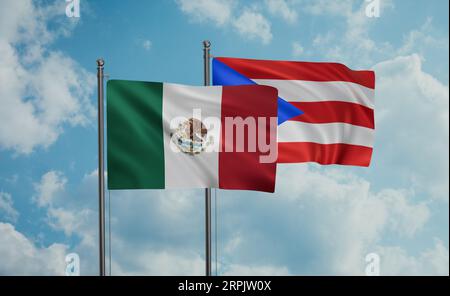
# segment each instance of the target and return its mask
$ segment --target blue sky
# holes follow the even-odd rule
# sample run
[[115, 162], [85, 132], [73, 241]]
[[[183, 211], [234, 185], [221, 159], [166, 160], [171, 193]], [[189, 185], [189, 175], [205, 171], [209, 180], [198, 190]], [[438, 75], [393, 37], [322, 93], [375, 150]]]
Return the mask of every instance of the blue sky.
[[[240, 0], [93, 1], [81, 0], [81, 18], [71, 19], [65, 16], [65, 1], [19, 1], [3, 0], [0, 4], [0, 176], [0, 274], [64, 274], [66, 253], [77, 252], [80, 256], [82, 274], [97, 274], [97, 153], [95, 60], [100, 56], [106, 60], [105, 71], [112, 78], [172, 82], [199, 85], [203, 82], [201, 41], [212, 40], [212, 55], [269, 59], [342, 62], [356, 69], [374, 69], [376, 73], [376, 136], [374, 157], [370, 168], [361, 168], [299, 164], [278, 166], [276, 194], [268, 194], [237, 191], [218, 191], [217, 258], [219, 274], [314, 274], [325, 275], [364, 274], [366, 254], [374, 252], [380, 255], [381, 275], [448, 274], [449, 192], [448, 178], [449, 118], [448, 1], [381, 0], [380, 18], [368, 18], [364, 13], [367, 3], [361, 0], [324, 1], [290, 0], [245, 1]], [[203, 190], [180, 191], [131, 191], [111, 192], [112, 274], [202, 274], [204, 266]]]

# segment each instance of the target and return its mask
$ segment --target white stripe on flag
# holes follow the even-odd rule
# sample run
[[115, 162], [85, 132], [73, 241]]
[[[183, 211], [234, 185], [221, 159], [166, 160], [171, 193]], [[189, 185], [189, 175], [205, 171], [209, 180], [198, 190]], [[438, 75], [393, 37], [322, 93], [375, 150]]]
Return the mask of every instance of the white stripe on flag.
[[352, 82], [344, 82], [340, 81], [326, 82], [307, 81], [297, 80], [285, 80], [263, 79], [252, 79], [256, 84], [272, 86], [278, 89], [280, 97], [287, 101], [298, 102], [309, 102], [332, 101], [340, 101], [360, 104], [373, 109], [374, 107], [374, 90]]
[[[173, 119], [180, 117], [186, 119], [193, 117], [193, 108], [201, 110], [201, 119], [204, 121], [207, 117], [221, 118], [222, 87], [196, 87], [165, 83], [163, 87], [163, 116], [164, 138], [165, 176], [165, 188], [191, 188], [196, 187], [200, 188], [217, 187], [219, 183], [218, 168], [219, 158], [217, 152], [211, 153], [201, 153], [194, 156], [181, 152], [174, 152], [171, 147], [171, 141], [170, 134], [172, 131], [170, 124]], [[210, 130], [210, 132], [216, 131], [216, 133], [211, 135], [214, 139], [214, 143], [220, 144], [220, 126]]]
[[327, 144], [340, 143], [357, 145], [369, 147], [373, 147], [374, 137], [374, 130], [367, 128], [344, 123], [337, 123], [315, 124], [292, 121], [286, 121], [278, 127], [278, 142], [312, 142], [322, 144]]

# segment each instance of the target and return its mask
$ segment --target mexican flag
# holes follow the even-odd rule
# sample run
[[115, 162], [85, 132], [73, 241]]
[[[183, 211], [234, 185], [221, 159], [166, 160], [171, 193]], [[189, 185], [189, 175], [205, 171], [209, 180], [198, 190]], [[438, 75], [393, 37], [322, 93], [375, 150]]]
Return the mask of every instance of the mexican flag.
[[[273, 87], [252, 85], [240, 86], [214, 86], [202, 87], [163, 83], [119, 80], [110, 80], [107, 84], [107, 164], [109, 189], [153, 189], [176, 188], [214, 188], [252, 190], [274, 192], [276, 169], [276, 162], [263, 160], [271, 153], [276, 153], [277, 90]], [[273, 147], [276, 151], [268, 151], [272, 140]], [[244, 129], [239, 130], [243, 122]], [[256, 128], [251, 127], [256, 123]]]

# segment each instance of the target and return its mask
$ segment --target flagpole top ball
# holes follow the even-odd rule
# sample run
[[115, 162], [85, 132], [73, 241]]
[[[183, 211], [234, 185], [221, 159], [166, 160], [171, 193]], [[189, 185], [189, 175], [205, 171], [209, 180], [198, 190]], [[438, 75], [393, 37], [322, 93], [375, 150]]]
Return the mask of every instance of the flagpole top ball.
[[210, 48], [210, 46], [211, 44], [209, 40], [204, 40], [203, 43], [204, 48]]
[[97, 59], [97, 63], [98, 67], [103, 67], [104, 65], [104, 61], [101, 57], [100, 59]]

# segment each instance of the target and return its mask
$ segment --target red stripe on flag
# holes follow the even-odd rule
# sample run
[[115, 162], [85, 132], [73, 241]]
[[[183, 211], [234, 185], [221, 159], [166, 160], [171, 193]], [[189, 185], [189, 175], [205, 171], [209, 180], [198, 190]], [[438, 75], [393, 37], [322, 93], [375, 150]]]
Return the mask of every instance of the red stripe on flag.
[[338, 101], [326, 101], [322, 102], [289, 102], [304, 112], [305, 113], [289, 120], [311, 123], [326, 123], [341, 122], [361, 126], [374, 129], [374, 113], [373, 109], [358, 104]]
[[278, 163], [288, 163], [315, 162], [324, 165], [337, 164], [369, 167], [373, 149], [368, 147], [345, 144], [320, 144], [308, 142], [283, 142], [278, 144]]
[[358, 71], [349, 69], [347, 66], [337, 63], [313, 62], [276, 61], [270, 60], [261, 60], [219, 57], [215, 58], [250, 79], [272, 79], [295, 80], [320, 81], [343, 81], [356, 83], [372, 89], [375, 89], [375, 75], [373, 71], [365, 70]]
[[[245, 130], [244, 136], [245, 152], [236, 152], [236, 130], [234, 130], [232, 140], [225, 132], [225, 118], [229, 117], [233, 118], [240, 117], [244, 119], [248, 117], [254, 117], [257, 123], [259, 117], [266, 117], [266, 143], [269, 143], [270, 135], [270, 117], [277, 117], [277, 102], [278, 92], [276, 88], [266, 86], [250, 85], [244, 86], [223, 86], [221, 113], [221, 120], [222, 124], [221, 135], [221, 151], [219, 154], [219, 188], [226, 189], [255, 190], [269, 192], [274, 192], [275, 187], [276, 165], [276, 160], [272, 163], [260, 163], [260, 156], [268, 153], [261, 153], [257, 147], [256, 152], [248, 152], [248, 145], [249, 135], [247, 127]], [[276, 137], [276, 119], [274, 122], [274, 149], [277, 150]], [[225, 152], [225, 145], [234, 147], [233, 152]], [[234, 143], [230, 143], [231, 139]]]

